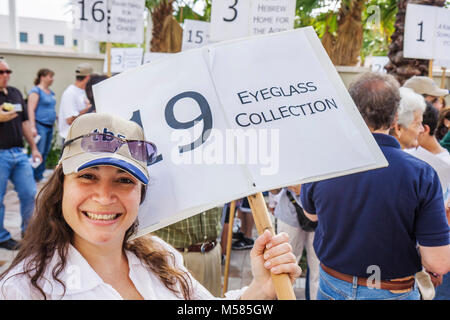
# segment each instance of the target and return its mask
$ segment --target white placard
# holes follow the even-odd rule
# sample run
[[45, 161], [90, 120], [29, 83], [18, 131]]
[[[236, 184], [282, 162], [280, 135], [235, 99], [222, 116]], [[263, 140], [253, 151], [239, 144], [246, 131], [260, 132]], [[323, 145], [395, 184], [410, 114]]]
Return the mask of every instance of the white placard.
[[171, 53], [153, 52], [146, 52], [144, 55], [143, 64], [146, 64], [152, 62], [161, 58], [169, 56], [174, 54], [175, 53]]
[[435, 42], [434, 53], [434, 59], [450, 59], [450, 10], [443, 8], [436, 8], [437, 15], [436, 22]]
[[[117, 73], [122, 72], [129, 69], [134, 68], [142, 64], [143, 54], [143, 48], [111, 48], [111, 73]], [[107, 57], [105, 53], [105, 57], [103, 71], [105, 74], [107, 71]]]
[[443, 68], [450, 69], [450, 60], [435, 60], [434, 62], [434, 66], [438, 66]]
[[249, 36], [249, 23], [251, 0], [213, 0], [211, 10], [210, 41], [212, 42], [216, 42], [238, 38]]
[[195, 20], [185, 19], [183, 25], [183, 29], [182, 52], [189, 49], [201, 47], [209, 43], [209, 29], [210, 23], [202, 21]]
[[144, 27], [143, 20], [143, 15], [145, 7], [145, 0], [72, 0], [72, 6], [74, 34], [81, 38], [98, 41], [121, 43], [143, 43], [143, 31]]
[[112, 113], [137, 122], [143, 126], [147, 139], [155, 143], [159, 151], [158, 162], [149, 166], [150, 183], [146, 200], [140, 210], [140, 235], [160, 228], [208, 209], [251, 194], [277, 188], [387, 166], [386, 161], [312, 28], [308, 28], [216, 44], [180, 53], [111, 78], [93, 86], [98, 111]]
[[450, 10], [443, 8], [432, 6], [412, 4], [408, 4], [406, 12], [404, 39], [404, 58], [429, 59], [447, 59], [450, 55]]
[[296, 1], [294, 0], [252, 0], [251, 11], [250, 34], [254, 35], [278, 32], [290, 30], [294, 28], [295, 9]]
[[384, 68], [389, 62], [389, 57], [383, 56], [374, 56], [370, 58], [371, 60], [371, 70], [372, 72], [376, 72], [387, 73], [387, 72]]
[[215, 0], [212, 2], [211, 15], [211, 29], [210, 33], [211, 41], [215, 42], [249, 36], [285, 31], [293, 29], [294, 24], [296, 0]]

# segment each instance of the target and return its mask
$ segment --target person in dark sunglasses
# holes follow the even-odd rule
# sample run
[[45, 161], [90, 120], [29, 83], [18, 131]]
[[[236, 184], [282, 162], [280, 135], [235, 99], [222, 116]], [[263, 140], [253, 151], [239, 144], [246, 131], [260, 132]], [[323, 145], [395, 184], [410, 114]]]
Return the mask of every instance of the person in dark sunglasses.
[[0, 248], [10, 250], [14, 250], [18, 248], [19, 244], [4, 227], [3, 223], [5, 211], [3, 200], [6, 193], [7, 183], [9, 179], [14, 185], [19, 197], [20, 203], [22, 222], [21, 228], [23, 234], [25, 231], [34, 208], [34, 199], [36, 192], [36, 186], [33, 176], [33, 170], [27, 155], [23, 151], [24, 145], [23, 140], [24, 136], [31, 148], [32, 158], [35, 162], [42, 162], [42, 157], [37, 148], [32, 135], [28, 117], [22, 95], [18, 89], [8, 85], [10, 78], [11, 70], [5, 60], [0, 60]]
[[[137, 230], [139, 205], [144, 201], [149, 177], [147, 166], [156, 153], [155, 145], [146, 141], [141, 127], [134, 122], [106, 114], [91, 113], [77, 117], [70, 127], [61, 160], [54, 173], [38, 195], [36, 210], [20, 250], [10, 266], [0, 277], [0, 299], [188, 299], [214, 299], [213, 295], [197, 282], [185, 268], [181, 253], [156, 236], [146, 235], [130, 240]], [[256, 240], [251, 255], [254, 278], [249, 287], [229, 292], [227, 297], [231, 299], [274, 299], [275, 295], [270, 274], [288, 273], [292, 281], [300, 275], [301, 271], [289, 246], [287, 233], [273, 236], [267, 231]], [[271, 248], [264, 253], [266, 246]]]

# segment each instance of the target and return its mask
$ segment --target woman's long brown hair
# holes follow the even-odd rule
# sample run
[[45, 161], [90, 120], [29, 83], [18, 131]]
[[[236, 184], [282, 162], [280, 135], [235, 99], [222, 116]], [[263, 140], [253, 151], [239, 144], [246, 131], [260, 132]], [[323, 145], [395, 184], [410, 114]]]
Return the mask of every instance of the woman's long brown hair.
[[[33, 216], [27, 229], [19, 251], [9, 267], [0, 276], [1, 281], [13, 268], [23, 261], [25, 262], [23, 271], [12, 276], [23, 274], [29, 277], [32, 285], [36, 289], [47, 299], [45, 292], [39, 285], [39, 281], [43, 276], [48, 264], [56, 252], [59, 256], [59, 260], [51, 272], [54, 280], [62, 285], [65, 293], [66, 287], [59, 277], [60, 273], [64, 270], [67, 260], [66, 258], [69, 246], [73, 238], [73, 231], [63, 218], [62, 209], [62, 204], [64, 176], [61, 166], [58, 166], [49, 180], [43, 187], [36, 198], [36, 206]], [[160, 247], [159, 244], [147, 237], [142, 237], [128, 241], [137, 229], [138, 225], [137, 220], [127, 231], [124, 238], [123, 249], [133, 252], [147, 267], [157, 275], [165, 286], [180, 298], [191, 299], [192, 295], [192, 282], [187, 273], [175, 267], [175, 257], [172, 253]], [[141, 197], [141, 204], [145, 197], [145, 186], [143, 186]]]

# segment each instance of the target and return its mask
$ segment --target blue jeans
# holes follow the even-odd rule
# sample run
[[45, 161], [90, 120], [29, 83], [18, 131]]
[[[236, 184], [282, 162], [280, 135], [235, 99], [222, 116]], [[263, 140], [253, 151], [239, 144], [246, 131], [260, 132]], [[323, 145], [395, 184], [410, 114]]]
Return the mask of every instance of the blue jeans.
[[34, 178], [37, 182], [43, 179], [43, 174], [45, 170], [46, 166], [45, 167], [47, 157], [50, 151], [53, 134], [53, 126], [49, 127], [39, 124], [41, 123], [36, 122], [36, 128], [38, 133], [41, 137], [37, 144], [37, 147], [42, 156], [43, 160], [41, 164], [37, 168], [33, 169], [34, 173]]
[[418, 290], [417, 284], [415, 284], [414, 289], [405, 293], [393, 293], [388, 290], [375, 289], [364, 286], [357, 286], [357, 277], [354, 277], [354, 281], [353, 284], [333, 277], [328, 274], [320, 267], [320, 274], [319, 287], [317, 295], [317, 300], [420, 300], [420, 294]]
[[33, 211], [36, 192], [36, 184], [33, 177], [33, 171], [27, 155], [24, 153], [22, 148], [13, 148], [9, 149], [0, 149], [0, 242], [8, 241], [11, 237], [10, 233], [4, 228], [4, 222], [5, 207], [3, 202], [6, 191], [8, 180], [11, 180], [19, 197], [22, 221], [21, 228], [23, 233], [25, 231]]
[[450, 300], [450, 272], [443, 276], [443, 283], [439, 286], [436, 289], [436, 294], [434, 300]]

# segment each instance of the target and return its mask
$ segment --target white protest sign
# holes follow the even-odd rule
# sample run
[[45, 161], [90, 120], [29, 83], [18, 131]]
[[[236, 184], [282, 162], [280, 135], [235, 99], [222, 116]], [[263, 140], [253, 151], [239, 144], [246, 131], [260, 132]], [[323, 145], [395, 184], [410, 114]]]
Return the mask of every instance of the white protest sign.
[[143, 126], [147, 139], [155, 143], [159, 151], [158, 161], [149, 166], [150, 180], [147, 197], [140, 210], [140, 236], [218, 205], [262, 191], [386, 166], [387, 163], [312, 28], [302, 29], [212, 45], [179, 53], [118, 75], [93, 86], [98, 111], [112, 113], [137, 122]]
[[145, 0], [72, 0], [74, 34], [84, 39], [109, 42], [124, 43], [143, 43], [143, 31], [144, 27], [143, 20], [143, 15], [145, 7]]
[[285, 31], [290, 30], [294, 28], [295, 9], [296, 1], [294, 0], [252, 0], [251, 12], [250, 33], [255, 35], [260, 34], [264, 34]]
[[[143, 54], [143, 48], [111, 48], [111, 73], [118, 73], [138, 66], [142, 64]], [[104, 66], [103, 67], [103, 72], [106, 73], [107, 71], [107, 58], [105, 54]]]
[[210, 37], [212, 42], [227, 40], [248, 36], [279, 32], [293, 29], [294, 24], [296, 0], [213, 0], [211, 11], [211, 26]]
[[450, 60], [435, 60], [434, 63], [435, 66], [438, 66], [443, 68], [450, 69]]
[[408, 4], [406, 13], [404, 39], [404, 58], [430, 59], [448, 59], [450, 52], [450, 10], [443, 8], [433, 6]]
[[374, 56], [372, 57], [371, 58], [371, 70], [372, 72], [376, 72], [387, 73], [387, 72], [384, 68], [389, 62], [389, 57], [383, 56]]
[[146, 64], [152, 62], [161, 58], [169, 56], [174, 54], [175, 53], [171, 53], [153, 52], [146, 52], [144, 55], [143, 64]]
[[251, 0], [212, 0], [211, 13], [210, 41], [217, 42], [237, 38], [244, 37], [249, 35], [249, 21]]
[[210, 23], [208, 22], [186, 19], [185, 18], [183, 25], [183, 34], [182, 47], [182, 51], [203, 46], [209, 43], [209, 27]]
[[450, 10], [443, 8], [436, 8], [437, 14], [436, 25], [435, 40], [435, 44], [434, 53], [435, 59], [450, 59]]

